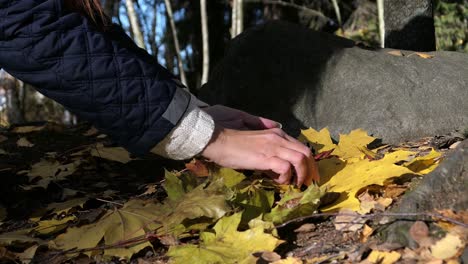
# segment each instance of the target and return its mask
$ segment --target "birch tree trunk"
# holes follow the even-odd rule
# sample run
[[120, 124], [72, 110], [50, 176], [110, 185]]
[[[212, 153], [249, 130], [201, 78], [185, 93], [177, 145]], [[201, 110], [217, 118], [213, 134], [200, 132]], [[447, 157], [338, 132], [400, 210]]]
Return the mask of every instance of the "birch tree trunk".
[[209, 37], [208, 24], [207, 5], [206, 0], [200, 0], [201, 18], [202, 33], [203, 55], [203, 65], [202, 74], [201, 85], [206, 84], [204, 83], [208, 82], [209, 72], [210, 57], [209, 56]]
[[380, 47], [383, 48], [385, 47], [385, 28], [384, 9], [384, 0], [377, 0], [378, 18], [379, 31], [380, 43]]
[[244, 1], [242, 0], [237, 0], [237, 19], [236, 24], [237, 22], [236, 30], [237, 28], [237, 34], [235, 35], [238, 35], [243, 32], [243, 24], [244, 18], [243, 20], [244, 15], [244, 11], [243, 13], [244, 7]]
[[241, 33], [242, 33], [243, 29], [243, 0], [232, 0], [232, 7], [231, 28], [231, 37], [234, 38]]
[[24, 123], [24, 114], [21, 108], [18, 90], [17, 81], [14, 77], [3, 71], [0, 71], [0, 85], [5, 91], [6, 103], [7, 115], [8, 123], [12, 124]]
[[137, 13], [136, 13], [133, 0], [124, 0], [127, 2], [125, 2], [127, 9], [127, 13], [129, 18], [130, 24], [131, 29], [133, 34], [132, 34], [137, 45], [141, 48], [145, 49], [145, 46], [144, 39], [141, 27], [141, 24], [138, 17]]
[[171, 0], [165, 0], [166, 8], [171, 29], [173, 35], [174, 45], [178, 62], [178, 66], [180, 74], [180, 78], [182, 83], [187, 86], [187, 79], [185, 73], [181, 56], [181, 53], [179, 41], [177, 34], [177, 30], [175, 24], [172, 8], [170, 1]]

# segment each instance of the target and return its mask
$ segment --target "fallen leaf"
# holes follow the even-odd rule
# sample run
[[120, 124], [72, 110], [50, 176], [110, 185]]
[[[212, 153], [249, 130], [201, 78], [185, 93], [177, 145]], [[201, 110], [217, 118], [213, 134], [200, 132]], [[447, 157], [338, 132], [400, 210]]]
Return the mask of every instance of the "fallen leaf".
[[97, 157], [113, 161], [116, 161], [125, 164], [131, 161], [130, 155], [128, 151], [121, 147], [104, 147], [104, 145], [100, 143], [98, 143], [95, 147], [91, 149], [91, 155]]
[[227, 168], [221, 168], [215, 171], [214, 171], [212, 176], [214, 180], [222, 179], [226, 187], [231, 188], [235, 187], [238, 184], [243, 181], [246, 177], [245, 175], [233, 169]]
[[414, 173], [406, 167], [395, 165], [398, 161], [405, 160], [414, 153], [407, 151], [397, 151], [385, 155], [382, 159], [373, 161], [363, 160], [343, 165], [337, 172], [337, 167], [335, 163], [340, 161], [335, 159], [323, 160], [318, 163], [321, 177], [326, 180], [321, 187], [324, 191], [340, 193], [340, 198], [333, 204], [321, 209], [324, 211], [335, 211], [341, 208], [347, 208], [356, 211], [360, 210], [360, 203], [356, 196], [359, 191], [367, 186], [376, 185], [382, 186], [390, 179], [406, 174]]
[[8, 140], [8, 138], [6, 136], [0, 135], [0, 143], [1, 143]]
[[40, 126], [21, 126], [13, 128], [11, 132], [15, 133], [22, 134], [28, 133], [35, 132], [43, 130], [46, 126], [44, 125]]
[[299, 140], [306, 143], [309, 143], [311, 146], [315, 151], [315, 153], [318, 153], [332, 150], [337, 147], [336, 146], [333, 142], [330, 135], [328, 128], [323, 128], [322, 130], [318, 131], [315, 130], [311, 128], [310, 129], [304, 130], [301, 131], [301, 135], [299, 136]]
[[449, 259], [455, 256], [465, 247], [465, 243], [456, 235], [449, 233], [445, 236], [445, 237], [438, 241], [432, 246], [430, 247], [431, 253], [433, 257], [438, 259], [443, 260]]
[[404, 54], [399, 50], [393, 50], [386, 52], [391, 55], [398, 56], [404, 56]]
[[372, 234], [374, 230], [366, 224], [364, 224], [364, 226], [360, 236], [360, 240], [362, 244], [363, 243], [367, 242], [369, 238]]
[[409, 233], [412, 239], [418, 243], [420, 247], [427, 247], [431, 245], [432, 244], [432, 240], [429, 236], [429, 229], [427, 225], [424, 222], [420, 221], [416, 221], [411, 227], [409, 231]]
[[438, 160], [441, 156], [441, 153], [436, 151], [433, 148], [430, 153], [424, 156], [420, 157], [418, 157], [409, 162], [405, 163], [404, 166], [416, 173], [423, 174], [427, 174], [434, 170], [438, 165]]
[[50, 211], [58, 215], [64, 214], [68, 214], [72, 209], [79, 207], [83, 207], [84, 203], [90, 199], [86, 197], [81, 197], [83, 198], [78, 198], [59, 203], [52, 203], [47, 206], [47, 210]]
[[[366, 148], [366, 146], [375, 140], [376, 138], [368, 136], [367, 132], [361, 129], [351, 131], [349, 134], [340, 134], [340, 137], [338, 145], [334, 152], [334, 154], [345, 160], [353, 158], [364, 158], [365, 156], [362, 150]], [[369, 151], [371, 150], [366, 150]]]
[[313, 231], [316, 229], [316, 225], [311, 223], [307, 223], [302, 225], [298, 228], [294, 230], [294, 232], [299, 233], [305, 233]]
[[17, 258], [21, 261], [22, 264], [27, 264], [31, 263], [35, 255], [37, 250], [40, 247], [37, 245], [33, 245], [25, 250], [24, 252], [15, 254]]
[[93, 136], [99, 133], [99, 130], [97, 129], [93, 126], [84, 133], [83, 132], [83, 136], [87, 136], [88, 137]]
[[32, 237], [27, 234], [34, 228], [27, 228], [29, 229], [24, 229], [6, 233], [0, 234], [0, 245], [10, 245], [16, 242], [28, 243], [29, 242], [36, 243], [40, 245], [43, 245], [47, 243], [41, 239]]
[[195, 159], [190, 162], [191, 163], [186, 163], [185, 166], [187, 169], [198, 177], [206, 177], [210, 175], [210, 174], [209, 170], [207, 166], [204, 162], [200, 160]]
[[35, 227], [33, 231], [38, 234], [43, 235], [49, 235], [57, 233], [67, 228], [69, 222], [76, 220], [76, 216], [69, 216], [59, 219], [57, 219], [45, 220], [37, 222], [38, 226]]
[[221, 218], [214, 227], [212, 232], [202, 232], [200, 235], [200, 241], [199, 245], [193, 245], [189, 244], [181, 246], [170, 247], [167, 254], [171, 259], [172, 263], [228, 263], [247, 263], [245, 260], [251, 258], [253, 253], [265, 251], [273, 251], [282, 241], [269, 234], [265, 233], [263, 227], [259, 226], [241, 232], [237, 231], [238, 226], [241, 220], [242, 213], [237, 213], [231, 216]]
[[64, 180], [68, 176], [72, 175], [81, 164], [81, 161], [74, 161], [73, 163], [63, 164], [57, 161], [49, 161], [44, 159], [39, 162], [32, 165], [31, 170], [26, 174], [32, 182], [36, 177], [40, 177], [41, 179], [30, 186], [23, 187], [23, 189], [31, 189], [35, 187], [40, 187], [47, 188], [50, 182], [55, 181]]
[[28, 140], [27, 138], [23, 137], [21, 138], [16, 142], [17, 146], [22, 147], [32, 147], [35, 145], [29, 141]]
[[426, 59], [431, 59], [435, 57], [435, 56], [430, 54], [418, 52], [415, 52], [410, 54], [406, 57], [409, 57], [415, 55], [416, 55], [421, 58]]
[[261, 256], [262, 260], [263, 260], [269, 263], [274, 262], [280, 260], [281, 260], [281, 256], [278, 253], [269, 251], [264, 251], [266, 252], [262, 252]]
[[[97, 246], [102, 239], [106, 245], [113, 245], [124, 242], [131, 239], [142, 237], [148, 232], [155, 230], [161, 226], [159, 222], [156, 214], [160, 208], [153, 203], [145, 204], [143, 201], [133, 200], [125, 204], [123, 208], [110, 211], [98, 221], [92, 224], [79, 227], [69, 228], [66, 233], [58, 236], [54, 241], [54, 246], [63, 250], [92, 248]], [[143, 239], [142, 243], [122, 248], [111, 248], [104, 250], [104, 255], [113, 256], [129, 259], [133, 254], [138, 252], [142, 249], [152, 245], [147, 241]]]
[[355, 212], [351, 210], [347, 209], [341, 209], [333, 222], [336, 230], [341, 231], [346, 231], [355, 232], [361, 229], [364, 225], [366, 221], [362, 216]]
[[8, 155], [8, 154], [5, 150], [1, 149], [0, 150], [0, 155]]
[[389, 198], [381, 197], [379, 197], [376, 201], [375, 209], [379, 211], [383, 211], [393, 203], [393, 199]]
[[[251, 220], [270, 211], [273, 205], [275, 192], [272, 190], [267, 190], [263, 188], [261, 181], [255, 181], [245, 186], [240, 186], [240, 188], [235, 190], [235, 196], [232, 202], [244, 209], [242, 220], [242, 223], [247, 223]], [[229, 185], [237, 184], [236, 181], [232, 181], [232, 178], [231, 179]], [[243, 179], [246, 177], [242, 175]], [[234, 175], [231, 176], [235, 177]]]
[[276, 224], [285, 222], [286, 221], [303, 216], [313, 214], [317, 210], [320, 203], [320, 199], [323, 195], [323, 193], [317, 185], [311, 184], [304, 192], [298, 193], [293, 191], [286, 193], [282, 199], [278, 202], [276, 206], [272, 208], [271, 212], [264, 215], [264, 219], [267, 221], [270, 221]]
[[390, 198], [394, 199], [402, 195], [408, 189], [407, 187], [394, 184], [390, 184], [386, 186], [385, 186], [383, 198]]
[[395, 251], [390, 252], [380, 251], [373, 250], [369, 255], [367, 259], [368, 261], [372, 263], [387, 264], [392, 264], [396, 262], [401, 258], [401, 254]]
[[200, 218], [211, 219], [210, 223], [215, 219], [222, 217], [229, 209], [225, 201], [224, 194], [222, 191], [222, 183], [213, 183], [208, 186], [201, 185], [186, 194], [176, 201], [169, 201], [163, 204], [140, 200], [131, 200], [125, 204], [121, 209], [117, 209], [110, 211], [98, 221], [92, 224], [79, 227], [69, 228], [66, 233], [58, 236], [54, 242], [56, 247], [60, 249], [67, 250], [75, 248], [79, 249], [92, 248], [98, 246], [101, 240], [107, 245], [113, 245], [136, 239], [141, 239], [140, 243], [129, 244], [125, 247], [108, 248], [104, 250], [104, 256], [117, 256], [123, 258], [128, 259], [135, 253], [146, 247], [151, 247], [151, 244], [144, 237], [147, 233], [155, 231], [162, 234], [168, 234], [173, 232], [180, 233], [186, 231], [181, 225], [184, 220]]

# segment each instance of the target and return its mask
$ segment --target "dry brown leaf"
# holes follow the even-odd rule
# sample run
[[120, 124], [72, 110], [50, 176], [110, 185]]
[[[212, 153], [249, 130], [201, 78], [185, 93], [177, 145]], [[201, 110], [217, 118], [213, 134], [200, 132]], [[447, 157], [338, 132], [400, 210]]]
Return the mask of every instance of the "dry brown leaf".
[[366, 220], [362, 218], [359, 214], [351, 210], [347, 209], [343, 209], [339, 211], [339, 213], [334, 220], [334, 225], [337, 231], [349, 231], [353, 232], [357, 231], [363, 227], [366, 221]]
[[198, 177], [206, 177], [210, 175], [210, 174], [209, 170], [207, 166], [204, 162], [200, 160], [195, 159], [190, 162], [191, 163], [186, 163], [185, 166], [188, 170]]
[[130, 155], [128, 151], [127, 152], [124, 148], [118, 147], [105, 147], [103, 144], [99, 143], [91, 150], [91, 155], [97, 157], [99, 157], [105, 159], [119, 162], [125, 164], [131, 161]]
[[307, 223], [302, 225], [298, 228], [294, 230], [294, 232], [299, 233], [305, 233], [313, 231], [316, 229], [316, 225], [311, 223]]
[[391, 198], [393, 199], [398, 197], [402, 195], [407, 189], [407, 187], [399, 185], [393, 184], [391, 184], [387, 186], [386, 185], [383, 197], [386, 198]]
[[98, 131], [100, 130], [96, 129], [94, 126], [92, 127], [84, 133], [83, 132], [83, 136], [88, 136], [88, 137], [96, 135], [100, 132]]
[[17, 146], [22, 147], [32, 147], [35, 145], [29, 141], [28, 140], [27, 138], [23, 137], [21, 138], [16, 142], [17, 144]]
[[37, 250], [39, 247], [38, 245], [34, 245], [30, 247], [23, 252], [21, 253], [16, 253], [16, 257], [20, 260], [22, 264], [27, 264], [31, 263], [35, 255]]
[[424, 222], [420, 221], [416, 221], [411, 227], [409, 231], [410, 237], [418, 243], [420, 247], [427, 247], [431, 245], [432, 244], [432, 240], [429, 236], [429, 229], [427, 225]]
[[398, 56], [404, 56], [404, 54], [399, 50], [394, 50], [386, 52], [391, 55]]
[[157, 191], [157, 185], [153, 184], [146, 186], [146, 191], [143, 193], [138, 196], [141, 196], [150, 195], [156, 193]]
[[42, 126], [21, 126], [13, 128], [11, 132], [15, 133], [22, 134], [28, 133], [35, 132], [43, 130], [46, 126], [44, 125]]
[[278, 253], [270, 251], [264, 251], [266, 252], [262, 252], [261, 257], [264, 260], [270, 263], [271, 262], [275, 262], [279, 260], [281, 260], [281, 256]]
[[421, 58], [426, 59], [431, 59], [435, 57], [435, 56], [430, 54], [418, 52], [415, 52], [410, 54], [406, 57], [409, 57], [415, 55]]
[[367, 242], [368, 239], [372, 234], [374, 230], [366, 224], [365, 224], [361, 233], [360, 237], [360, 241], [363, 243]]

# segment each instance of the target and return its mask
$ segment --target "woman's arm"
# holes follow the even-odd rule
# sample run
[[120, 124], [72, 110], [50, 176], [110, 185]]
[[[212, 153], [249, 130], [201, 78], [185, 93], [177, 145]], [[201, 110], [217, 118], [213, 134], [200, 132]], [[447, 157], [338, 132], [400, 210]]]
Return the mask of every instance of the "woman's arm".
[[40, 92], [62, 104], [69, 110], [92, 123], [98, 128], [109, 135], [119, 144], [136, 154], [145, 154], [175, 128], [190, 105], [190, 94], [183, 89], [169, 72], [157, 63], [154, 58], [131, 42], [123, 32], [116, 29], [104, 33], [99, 30], [84, 16], [64, 9], [62, 0], [22, 0], [18, 1], [0, 0], [0, 66], [16, 77], [35, 86]]

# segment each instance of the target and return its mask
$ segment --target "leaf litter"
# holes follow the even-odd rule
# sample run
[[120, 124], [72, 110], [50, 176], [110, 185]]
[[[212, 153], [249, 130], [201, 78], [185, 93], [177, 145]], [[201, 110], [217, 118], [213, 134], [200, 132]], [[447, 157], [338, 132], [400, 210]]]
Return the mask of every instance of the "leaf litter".
[[[272, 263], [295, 263], [359, 259], [372, 263], [392, 263], [422, 254], [424, 260], [449, 260], [459, 255], [466, 242], [466, 232], [438, 220], [448, 233], [437, 239], [425, 239], [424, 227], [414, 227], [413, 233], [423, 240], [422, 249], [406, 249], [398, 251], [372, 250], [367, 256], [348, 249], [373, 239], [374, 227], [358, 216], [385, 211], [407, 188], [406, 182], [394, 182], [401, 177], [419, 177], [434, 170], [441, 159], [442, 152], [429, 148], [383, 146], [376, 148], [368, 147], [375, 139], [362, 130], [355, 130], [346, 135], [341, 135], [337, 144], [331, 137], [328, 129], [303, 131], [300, 140], [309, 144], [314, 151], [322, 178], [320, 182], [304, 189], [278, 185], [259, 173], [241, 172], [226, 168], [218, 168], [205, 161], [197, 159], [181, 167], [174, 163], [158, 167], [159, 181], [154, 175], [148, 179], [127, 172], [126, 168], [134, 164], [147, 165], [144, 159], [135, 160], [124, 149], [110, 146], [107, 138], [98, 137], [95, 129], [84, 128], [75, 133], [81, 143], [87, 142], [88, 146], [79, 148], [49, 149], [29, 167], [23, 165], [13, 170], [28, 178], [20, 184], [26, 193], [43, 189], [42, 193], [58, 192], [54, 199], [41, 199], [43, 210], [32, 209], [42, 215], [26, 218], [24, 224], [17, 226], [9, 219], [10, 204], [0, 206], [3, 223], [1, 227], [0, 246], [6, 247], [15, 260], [47, 259], [60, 254], [63, 261], [85, 256], [96, 261], [142, 259], [141, 252], [152, 252], [153, 260], [175, 263], [254, 263], [260, 260]], [[42, 127], [23, 127], [1, 137], [8, 143], [13, 134], [27, 134], [40, 146], [30, 146], [42, 148], [41, 141], [34, 138], [34, 134], [53, 133]], [[296, 219], [322, 213], [337, 217], [308, 221], [295, 223]], [[108, 185], [92, 186], [98, 180], [119, 185], [120, 191], [110, 191]], [[286, 231], [289, 225], [296, 234], [296, 249], [287, 245], [293, 242]], [[28, 152], [30, 148], [19, 148], [11, 142], [7, 153]], [[456, 212], [444, 212], [452, 218], [464, 218]], [[49, 250], [36, 253], [38, 245]], [[335, 244], [326, 244], [334, 238], [339, 238]], [[44, 154], [51, 151], [58, 152], [52, 156]], [[161, 168], [179, 168], [170, 172]], [[144, 193], [138, 193], [142, 186], [146, 186]]]

